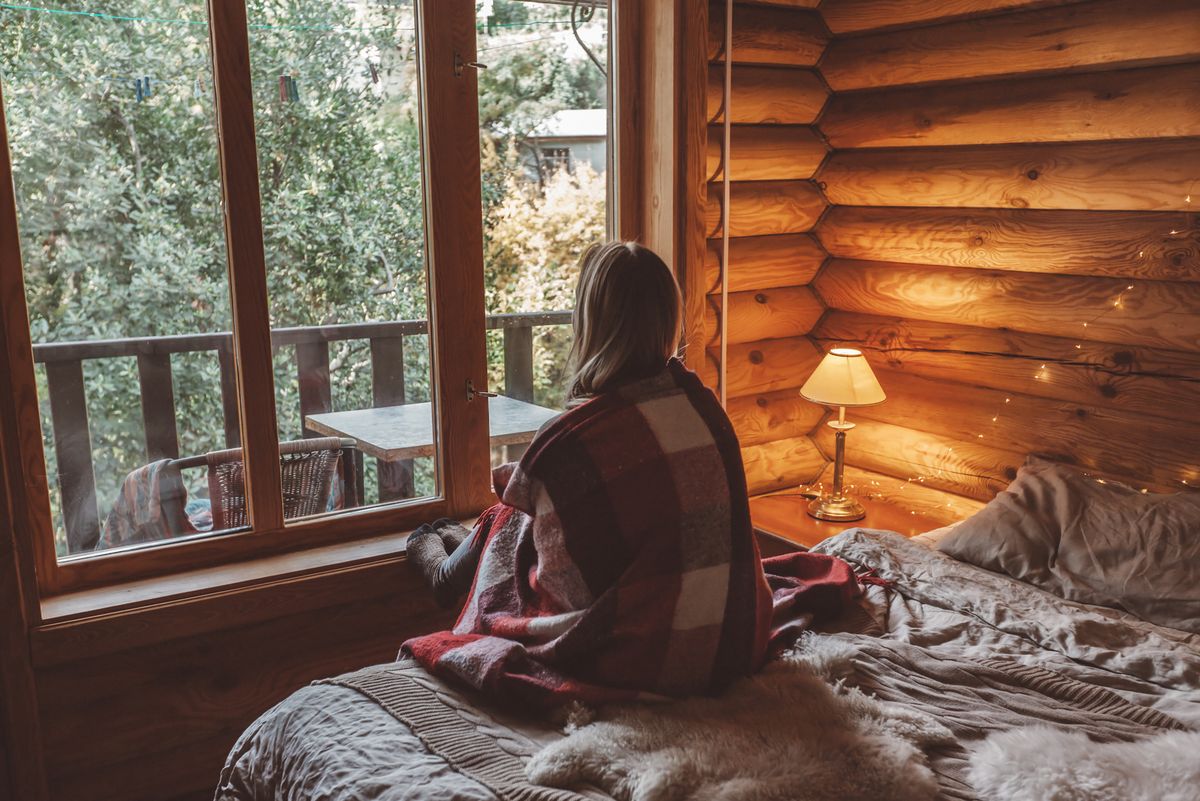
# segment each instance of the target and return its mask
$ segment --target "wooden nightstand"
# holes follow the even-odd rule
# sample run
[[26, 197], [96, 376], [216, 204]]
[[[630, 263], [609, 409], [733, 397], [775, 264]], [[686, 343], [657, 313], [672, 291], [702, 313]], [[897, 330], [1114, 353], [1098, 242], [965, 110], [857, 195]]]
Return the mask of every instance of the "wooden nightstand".
[[808, 498], [793, 491], [755, 497], [750, 500], [752, 523], [758, 531], [779, 542], [773, 543], [760, 536], [760, 545], [765, 555], [783, 552], [794, 546], [808, 548], [849, 528], [860, 527], [895, 531], [910, 537], [944, 526], [969, 516], [983, 506], [982, 502], [912, 483], [848, 467], [846, 471], [847, 481], [861, 487], [871, 487], [872, 498], [857, 494], [867, 513], [863, 520], [848, 522], [827, 522], [810, 517], [807, 512]]

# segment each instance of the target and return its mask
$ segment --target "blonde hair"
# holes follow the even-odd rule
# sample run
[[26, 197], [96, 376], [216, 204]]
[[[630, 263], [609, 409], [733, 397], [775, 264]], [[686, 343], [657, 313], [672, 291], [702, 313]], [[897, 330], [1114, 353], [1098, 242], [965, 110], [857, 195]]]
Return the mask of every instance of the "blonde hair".
[[591, 247], [583, 256], [573, 317], [574, 339], [570, 356], [571, 371], [570, 398], [577, 399], [596, 395], [635, 379], [649, 376], [661, 370], [679, 347], [682, 305], [679, 288], [669, 268], [653, 251], [636, 243], [617, 241]]

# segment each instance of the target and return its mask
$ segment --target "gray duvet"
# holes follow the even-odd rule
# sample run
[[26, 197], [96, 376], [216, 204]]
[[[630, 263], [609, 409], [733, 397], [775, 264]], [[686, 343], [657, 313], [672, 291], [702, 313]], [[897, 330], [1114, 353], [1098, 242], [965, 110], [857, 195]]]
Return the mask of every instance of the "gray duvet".
[[[877, 571], [893, 588], [867, 587], [862, 613], [843, 621], [842, 630], [818, 636], [841, 639], [857, 653], [848, 682], [882, 698], [935, 716], [954, 732], [959, 746], [929, 756], [945, 798], [975, 798], [965, 778], [964, 763], [972, 747], [993, 732], [1039, 723], [1082, 731], [1097, 741], [1134, 740], [1170, 729], [1200, 729], [1200, 636], [1150, 624], [1120, 611], [1066, 601], [1029, 585], [951, 559], [923, 543], [889, 533], [852, 528], [815, 548]], [[554, 723], [519, 720], [482, 707], [409, 663], [375, 667], [302, 689], [262, 715], [240, 738], [229, 755], [216, 792], [216, 801], [462, 799], [606, 797], [584, 788], [582, 796], [523, 785], [522, 766], [539, 748], [564, 736]]]

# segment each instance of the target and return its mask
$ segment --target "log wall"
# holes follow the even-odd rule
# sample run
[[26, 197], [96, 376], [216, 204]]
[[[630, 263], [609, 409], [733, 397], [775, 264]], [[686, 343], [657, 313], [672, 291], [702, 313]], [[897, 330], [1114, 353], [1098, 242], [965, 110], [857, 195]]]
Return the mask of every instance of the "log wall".
[[[903, 0], [825, 0], [818, 9], [832, 35], [817, 69], [833, 91], [816, 124], [831, 151], [814, 177], [829, 204], [814, 234], [828, 256], [810, 285], [828, 309], [808, 333], [821, 348], [849, 343], [864, 348], [890, 398], [883, 404], [851, 413], [860, 425], [848, 438], [848, 462], [859, 468], [984, 501], [1005, 485], [1028, 453], [1041, 453], [1147, 489], [1177, 490], [1200, 481], [1200, 227], [1200, 6], [1194, 0]], [[831, 453], [832, 437], [821, 428], [810, 433], [824, 454]], [[764, 325], [761, 312], [729, 328], [739, 333]], [[808, 297], [788, 316], [803, 320]]]
[[[840, 343], [864, 347], [890, 397], [882, 406], [851, 413], [861, 426], [849, 439], [848, 462], [863, 470], [981, 501], [1004, 487], [1028, 453], [1041, 453], [1147, 489], [1173, 490], [1200, 479], [1200, 224], [1200, 4], [1190, 0], [825, 0], [821, 3], [735, 4], [730, 155], [723, 154], [724, 2], [710, 6], [705, 283], [709, 294], [702, 325], [708, 382], [717, 387], [722, 277], [728, 284], [727, 324], [729, 412], [741, 439], [752, 493], [810, 481], [822, 461], [803, 445], [804, 434], [827, 461], [832, 445], [821, 411], [796, 393], [824, 349]], [[730, 265], [721, 270], [721, 189], [726, 166], [732, 179]]]
[[[725, 3], [721, 0], [710, 5], [707, 154], [708, 197], [705, 216], [707, 304], [704, 311], [703, 341], [688, 343], [707, 352], [703, 379], [716, 390], [719, 376], [722, 277], [728, 284], [727, 358], [728, 410], [740, 438], [750, 492], [759, 493], [792, 487], [819, 477], [827, 461], [809, 435], [824, 411], [799, 398], [797, 390], [821, 356], [809, 335], [826, 308], [810, 285], [828, 257], [813, 233], [829, 203], [813, 178], [828, 155], [828, 146], [815, 124], [830, 94], [816, 67], [831, 36], [811, 0], [778, 0], [772, 3], [734, 4], [731, 101], [728, 111], [732, 128], [729, 159], [724, 152]], [[731, 183], [729, 266], [721, 266], [723, 180], [728, 166]]]

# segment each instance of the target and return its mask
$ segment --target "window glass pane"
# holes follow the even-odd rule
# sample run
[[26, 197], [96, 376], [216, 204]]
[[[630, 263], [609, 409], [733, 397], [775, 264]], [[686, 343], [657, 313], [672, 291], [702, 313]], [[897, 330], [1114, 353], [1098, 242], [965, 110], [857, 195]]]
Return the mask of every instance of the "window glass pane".
[[86, 4], [0, 5], [0, 70], [14, 167], [26, 291], [35, 357], [57, 552], [64, 557], [200, 534], [213, 530], [204, 454], [237, 445], [236, 392], [229, 353], [230, 312], [206, 11], [203, 0], [97, 0]]
[[[487, 313], [489, 317], [488, 355], [491, 388], [513, 399], [560, 411], [566, 401], [570, 321], [580, 256], [588, 246], [605, 238], [607, 229], [609, 61], [609, 12], [606, 0], [569, 3], [540, 0], [487, 0], [477, 3], [478, 59], [488, 66], [479, 77]], [[495, 461], [518, 454], [519, 447], [493, 451]]]
[[434, 417], [430, 400], [431, 374], [422, 175], [421, 121], [415, 9], [412, 0], [379, 2], [311, 0], [252, 0], [247, 4], [270, 313], [274, 342], [277, 421], [281, 443], [285, 516], [295, 518], [434, 494], [438, 490], [434, 458]]

